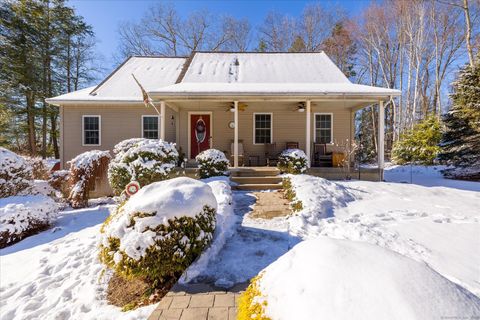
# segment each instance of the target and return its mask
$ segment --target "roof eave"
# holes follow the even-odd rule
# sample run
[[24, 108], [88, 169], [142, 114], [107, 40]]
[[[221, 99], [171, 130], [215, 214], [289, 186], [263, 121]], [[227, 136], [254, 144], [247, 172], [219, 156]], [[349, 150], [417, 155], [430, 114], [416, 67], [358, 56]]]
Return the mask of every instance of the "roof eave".
[[364, 93], [360, 92], [331, 93], [305, 92], [282, 92], [278, 93], [258, 92], [181, 92], [183, 93], [175, 92], [165, 92], [153, 91], [148, 93], [157, 100], [163, 100], [173, 98], [183, 100], [181, 99], [187, 100], [209, 98], [215, 98], [222, 99], [228, 97], [248, 97], [255, 98], [253, 97], [268, 98], [276, 98], [280, 97], [283, 98], [287, 97], [296, 98], [312, 99], [312, 100], [324, 98], [334, 99], [339, 98], [357, 99], [366, 98], [374, 100], [389, 100], [393, 97], [400, 96], [400, 91], [390, 92], [379, 92], [375, 93], [365, 92]]

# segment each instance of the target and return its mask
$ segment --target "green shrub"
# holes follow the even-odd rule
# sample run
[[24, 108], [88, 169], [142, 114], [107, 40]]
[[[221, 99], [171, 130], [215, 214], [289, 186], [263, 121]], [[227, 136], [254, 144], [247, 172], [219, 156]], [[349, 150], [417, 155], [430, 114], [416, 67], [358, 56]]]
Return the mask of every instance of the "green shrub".
[[165, 181], [153, 183], [142, 189], [114, 211], [101, 228], [103, 238], [100, 247], [100, 260], [125, 278], [137, 277], [149, 283], [153, 288], [157, 288], [173, 277], [177, 277], [196, 259], [212, 240], [215, 227], [216, 200], [209, 186], [200, 181], [184, 177], [180, 177]]
[[301, 201], [296, 198], [296, 194], [293, 188], [293, 186], [290, 178], [283, 178], [282, 182], [282, 186], [284, 191], [284, 195], [287, 200], [289, 200], [290, 204], [291, 207], [294, 212], [300, 211], [303, 209], [303, 205]]
[[175, 168], [179, 154], [175, 148], [175, 144], [159, 140], [135, 138], [123, 141], [116, 145], [114, 149], [114, 158], [110, 163], [108, 170], [108, 179], [111, 187], [116, 195], [120, 195], [124, 190], [127, 184], [132, 181], [137, 181], [142, 187], [154, 182], [164, 180], [169, 178], [169, 173]]
[[432, 165], [440, 150], [439, 144], [442, 136], [439, 120], [434, 116], [430, 116], [420, 123], [415, 125], [413, 129], [401, 134], [400, 139], [394, 143], [392, 150], [392, 159], [395, 163], [400, 164], [414, 163], [426, 165]]
[[286, 149], [280, 154], [278, 163], [277, 165], [281, 172], [293, 174], [298, 174], [306, 172], [308, 165], [308, 159], [306, 155], [302, 150], [298, 149]]
[[209, 149], [202, 152], [195, 158], [198, 163], [199, 171], [199, 175], [202, 179], [211, 177], [216, 176], [222, 176], [227, 175], [228, 165], [229, 167], [229, 162], [224, 153], [218, 150], [214, 149]]

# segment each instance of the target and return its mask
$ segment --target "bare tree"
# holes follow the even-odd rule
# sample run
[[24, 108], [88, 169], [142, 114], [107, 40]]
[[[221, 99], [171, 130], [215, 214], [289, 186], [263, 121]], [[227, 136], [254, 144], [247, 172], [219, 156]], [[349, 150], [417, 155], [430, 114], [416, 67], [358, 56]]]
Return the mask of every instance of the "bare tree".
[[323, 42], [331, 35], [332, 31], [337, 24], [345, 18], [344, 13], [334, 9], [334, 11], [324, 9], [320, 4], [316, 3], [317, 4], [310, 4], [306, 5], [302, 13], [297, 24], [299, 30], [298, 32], [305, 42], [306, 51], [313, 52], [321, 50]]
[[223, 18], [223, 33], [226, 35], [227, 39], [223, 46], [222, 50], [244, 52], [248, 50], [250, 44], [252, 39], [252, 29], [250, 23], [247, 19], [237, 19], [231, 16], [227, 16]]
[[210, 50], [215, 51], [227, 47], [243, 47], [243, 51], [248, 45], [250, 27], [248, 21], [235, 20], [234, 18], [226, 19], [218, 19], [206, 10], [194, 11], [184, 19], [178, 14], [174, 5], [160, 3], [149, 10], [139, 23], [122, 23], [119, 27], [119, 31], [121, 43], [120, 48], [122, 58], [131, 54], [148, 55], [179, 56], [185, 56], [196, 50]]
[[263, 23], [259, 28], [260, 38], [265, 43], [267, 51], [278, 52], [286, 52], [292, 45], [296, 36], [296, 23], [294, 18], [272, 11], [267, 14], [267, 15]]

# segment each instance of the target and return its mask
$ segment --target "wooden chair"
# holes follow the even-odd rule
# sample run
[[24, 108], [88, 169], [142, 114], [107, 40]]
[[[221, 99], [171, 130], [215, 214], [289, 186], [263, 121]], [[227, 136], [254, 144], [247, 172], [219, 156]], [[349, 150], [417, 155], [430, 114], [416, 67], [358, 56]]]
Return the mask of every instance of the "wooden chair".
[[299, 143], [297, 142], [286, 142], [286, 149], [299, 149]]
[[333, 163], [332, 160], [332, 154], [331, 152], [327, 152], [327, 148], [326, 144], [320, 143], [314, 143], [313, 152], [313, 166], [322, 167], [331, 167]]
[[[238, 158], [239, 166], [244, 166], [245, 162], [244, 160], [245, 158], [245, 154], [244, 150], [243, 141], [239, 140], [238, 145]], [[233, 167], [234, 159], [234, 142], [231, 142], [230, 161], [230, 162]]]
[[265, 144], [265, 154], [266, 164], [267, 166], [274, 165], [276, 166], [278, 161], [278, 154], [276, 150], [276, 143], [271, 143], [269, 144]]

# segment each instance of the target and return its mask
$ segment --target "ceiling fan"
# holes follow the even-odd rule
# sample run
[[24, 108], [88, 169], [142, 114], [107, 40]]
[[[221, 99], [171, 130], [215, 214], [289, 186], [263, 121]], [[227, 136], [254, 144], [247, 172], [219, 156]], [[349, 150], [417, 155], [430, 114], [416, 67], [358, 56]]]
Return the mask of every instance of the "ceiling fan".
[[[240, 111], [245, 111], [248, 106], [247, 104], [239, 102], [238, 105], [239, 112]], [[234, 103], [232, 102], [226, 111], [227, 112], [232, 112], [232, 114], [235, 110], [234, 107]]]

